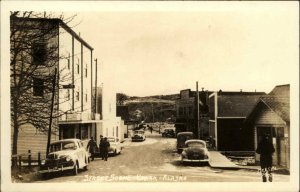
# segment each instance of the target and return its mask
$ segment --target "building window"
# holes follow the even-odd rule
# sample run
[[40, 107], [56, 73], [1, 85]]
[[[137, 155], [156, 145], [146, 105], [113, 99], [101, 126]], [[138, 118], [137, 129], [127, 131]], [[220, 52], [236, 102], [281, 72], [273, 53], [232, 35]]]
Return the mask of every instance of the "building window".
[[67, 99], [70, 100], [70, 91], [71, 90], [67, 89]]
[[37, 42], [39, 43], [34, 43], [32, 46], [32, 63], [36, 65], [44, 65], [47, 57], [47, 53], [46, 44], [45, 42]]
[[80, 71], [79, 58], [78, 59], [77, 66], [77, 72], [79, 75]]
[[33, 94], [34, 96], [38, 96], [43, 97], [44, 93], [44, 80], [37, 78], [33, 78]]
[[77, 91], [76, 94], [76, 100], [79, 101], [79, 91]]
[[86, 89], [85, 99], [86, 103], [88, 100], [88, 96], [87, 91]]
[[67, 60], [67, 64], [69, 70], [70, 68], [70, 54], [69, 54]]
[[89, 76], [88, 75], [87, 65], [86, 63], [85, 73], [85, 77]]

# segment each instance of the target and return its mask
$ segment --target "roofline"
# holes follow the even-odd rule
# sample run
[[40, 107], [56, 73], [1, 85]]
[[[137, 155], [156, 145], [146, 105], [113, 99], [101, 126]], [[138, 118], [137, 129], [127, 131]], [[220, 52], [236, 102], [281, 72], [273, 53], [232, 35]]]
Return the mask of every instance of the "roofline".
[[78, 35], [64, 22], [61, 19], [57, 18], [29, 18], [15, 17], [11, 17], [11, 19], [20, 20], [37, 21], [47, 21], [56, 22], [56, 23], [61, 25], [64, 29], [74, 36], [74, 37], [88, 48], [91, 50], [94, 50], [94, 48], [85, 41]]

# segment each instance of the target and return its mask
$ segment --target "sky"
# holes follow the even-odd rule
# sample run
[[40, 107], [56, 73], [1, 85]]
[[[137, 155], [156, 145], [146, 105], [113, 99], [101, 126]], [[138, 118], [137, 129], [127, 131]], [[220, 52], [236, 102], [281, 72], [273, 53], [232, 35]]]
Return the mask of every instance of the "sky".
[[121, 92], [131, 96], [139, 96], [173, 94], [178, 93], [183, 89], [189, 89], [196, 90], [196, 80], [199, 84], [199, 91], [202, 87], [206, 90], [215, 91], [222, 89], [224, 91], [264, 91], [268, 93], [277, 85], [292, 83], [298, 78], [299, 52], [299, 45], [298, 6], [297, 2], [231, 2], [221, 2], [203, 3], [192, 8], [183, 4], [178, 8], [165, 4], [161, 7], [118, 9], [105, 9], [95, 6], [87, 8], [83, 6], [82, 11], [65, 12], [65, 15], [78, 14], [72, 24], [77, 25], [72, 29], [76, 32], [94, 48], [93, 56], [97, 58], [102, 72], [101, 77], [104, 83], [104, 87], [113, 87], [116, 92]]

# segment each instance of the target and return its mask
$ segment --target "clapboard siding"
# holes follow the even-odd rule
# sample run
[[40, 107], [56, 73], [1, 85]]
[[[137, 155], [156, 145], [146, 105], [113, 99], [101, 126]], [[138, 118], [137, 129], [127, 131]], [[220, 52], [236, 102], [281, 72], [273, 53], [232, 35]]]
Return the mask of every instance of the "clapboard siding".
[[255, 122], [257, 124], [271, 124], [276, 125], [281, 124], [281, 125], [286, 123], [275, 113], [275, 112], [270, 109], [266, 108], [262, 109], [257, 117], [258, 117]]
[[[18, 148], [17, 152], [18, 154], [23, 153], [27, 153], [29, 149], [32, 153], [36, 153], [40, 152], [45, 153], [46, 151], [47, 142], [48, 136], [47, 134], [39, 131], [33, 126], [31, 124], [27, 124], [20, 127], [22, 128], [19, 129], [18, 140]], [[54, 134], [52, 134], [51, 137], [51, 141], [53, 141], [58, 140], [58, 136]], [[13, 129], [12, 131], [12, 137], [13, 135]], [[58, 134], [57, 130], [56, 133], [57, 134]], [[11, 146], [12, 148], [12, 144], [11, 142]]]

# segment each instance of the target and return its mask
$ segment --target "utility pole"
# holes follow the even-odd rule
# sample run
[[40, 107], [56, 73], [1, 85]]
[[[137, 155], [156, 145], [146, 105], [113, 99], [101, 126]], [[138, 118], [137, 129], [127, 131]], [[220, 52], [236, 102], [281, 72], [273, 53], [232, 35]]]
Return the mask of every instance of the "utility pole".
[[200, 140], [201, 139], [200, 137], [201, 133], [199, 125], [199, 97], [198, 84], [198, 80], [196, 83], [196, 120], [197, 136]]
[[97, 85], [97, 78], [98, 74], [97, 69], [98, 65], [97, 67], [97, 57], [95, 60], [95, 67], [96, 71], [95, 78], [95, 104], [94, 102], [95, 106], [95, 113], [97, 113], [97, 88], [98, 90]]
[[51, 133], [52, 121], [52, 117], [54, 104], [55, 92], [56, 78], [57, 72], [57, 68], [55, 68], [54, 76], [52, 82], [53, 87], [52, 88], [52, 97], [51, 104], [50, 119], [48, 133], [48, 139], [47, 144], [46, 155], [50, 154], [49, 153], [49, 150], [51, 137]]

